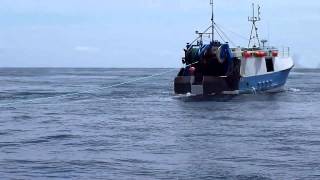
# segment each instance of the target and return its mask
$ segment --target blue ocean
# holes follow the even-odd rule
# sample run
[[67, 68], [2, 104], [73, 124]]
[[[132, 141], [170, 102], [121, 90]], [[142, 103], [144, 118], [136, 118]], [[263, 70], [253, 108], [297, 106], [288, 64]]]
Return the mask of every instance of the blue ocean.
[[[231, 96], [197, 97], [175, 96], [173, 92], [173, 79], [179, 70], [165, 69], [80, 69], [58, 68], [5, 68], [0, 70], [0, 179], [135, 179], [139, 180], [160, 179], [237, 179], [243, 180], [250, 179], [258, 180], [271, 179], [320, 179], [320, 70], [295, 69], [290, 75], [285, 91], [271, 94], [258, 94]], [[167, 72], [160, 76], [143, 78]]]

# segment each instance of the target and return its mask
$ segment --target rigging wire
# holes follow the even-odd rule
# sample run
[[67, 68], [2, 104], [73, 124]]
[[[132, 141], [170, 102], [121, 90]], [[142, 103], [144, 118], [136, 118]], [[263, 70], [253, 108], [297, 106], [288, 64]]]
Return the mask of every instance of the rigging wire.
[[218, 34], [222, 41], [226, 42], [222, 36], [219, 32], [219, 31], [220, 30], [216, 29], [217, 34]]
[[148, 76], [135, 79], [119, 83], [111, 85], [106, 87], [98, 88], [94, 90], [82, 91], [84, 92], [71, 93], [58, 96], [53, 96], [41, 98], [32, 99], [28, 100], [23, 100], [15, 102], [10, 103], [0, 104], [0, 108], [1, 107], [8, 105], [12, 105], [29, 102], [29, 103], [33, 103], [39, 101], [52, 99], [61, 98], [66, 98], [72, 96], [81, 95], [87, 93], [92, 93], [103, 90], [110, 89], [116, 87], [122, 86], [123, 85], [130, 84], [136, 82], [141, 81], [166, 74], [177, 70], [175, 69], [171, 69], [171, 70], [160, 73], [155, 74]]
[[224, 32], [217, 24], [215, 24], [217, 28], [224, 36], [232, 45], [236, 46], [236, 45]]
[[[38, 98], [26, 100], [22, 100], [10, 103], [4, 103], [0, 104], [0, 109], [2, 106], [2, 108], [6, 106], [21, 104], [26, 103], [34, 103], [39, 101], [46, 100], [61, 98], [66, 98], [74, 96], [81, 95], [88, 93], [92, 93], [96, 92], [113, 88], [137, 82], [142, 81], [167, 74], [172, 72], [176, 71], [176, 69], [172, 69], [164, 72], [158, 73], [152, 75], [139, 78], [130, 80], [123, 82], [100, 88], [97, 88], [97, 89], [80, 92], [64, 94], [65, 95], [52, 96], [48, 97]], [[188, 67], [198, 63], [200, 62], [198, 61], [191, 64], [186, 65], [185, 67]]]
[[246, 41], [250, 40], [246, 37], [242, 35], [241, 34], [231, 30], [227, 28], [226, 28], [220, 24], [216, 24], [218, 23], [215, 24], [226, 30], [233, 34]]

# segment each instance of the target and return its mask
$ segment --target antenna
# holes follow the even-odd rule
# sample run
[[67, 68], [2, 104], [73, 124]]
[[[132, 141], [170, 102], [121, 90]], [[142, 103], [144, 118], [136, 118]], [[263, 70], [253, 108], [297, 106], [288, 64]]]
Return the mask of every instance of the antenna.
[[212, 15], [211, 20], [212, 24], [211, 29], [212, 27], [212, 42], [214, 42], [214, 27], [215, 29], [214, 24], [214, 5], [213, 0], [210, 0], [210, 4], [212, 9]]
[[[258, 4], [257, 8], [258, 10], [258, 14], [256, 17], [255, 9], [255, 5], [256, 4], [252, 3], [253, 12], [252, 17], [248, 17], [248, 21], [251, 22], [252, 22], [252, 26], [250, 36], [249, 45], [248, 43], [248, 47], [249, 49], [253, 40], [254, 45], [253, 46], [253, 47], [257, 47], [256, 42], [257, 40], [258, 44], [258, 48], [259, 47], [261, 46], [259, 37], [258, 33], [258, 29], [256, 23], [257, 22], [261, 21], [261, 16], [260, 18], [261, 12], [261, 8]], [[254, 34], [255, 31], [255, 36]]]

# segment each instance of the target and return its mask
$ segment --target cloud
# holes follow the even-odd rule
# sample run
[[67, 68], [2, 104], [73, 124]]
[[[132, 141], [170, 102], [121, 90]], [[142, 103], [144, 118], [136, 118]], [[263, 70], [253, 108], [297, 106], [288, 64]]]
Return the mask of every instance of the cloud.
[[96, 47], [86, 46], [78, 46], [74, 47], [74, 50], [78, 52], [92, 53], [96, 53], [100, 52], [100, 49]]
[[[183, 48], [186, 42], [193, 39], [195, 30], [203, 30], [210, 24], [211, 12], [208, 0], [133, 0], [117, 1], [93, 0], [0, 0], [0, 51], [2, 62], [9, 66], [19, 66], [23, 65], [34, 66], [80, 66], [92, 66], [115, 67], [132, 66], [136, 67], [138, 63], [145, 67], [166, 66], [179, 67]], [[313, 0], [308, 2], [284, 0], [280, 1], [272, 0], [240, 0], [226, 0], [222, 1], [214, 0], [216, 21], [231, 39], [238, 45], [247, 45], [247, 40], [251, 27], [246, 18], [251, 14], [251, 1], [259, 2], [262, 7], [262, 14], [263, 22], [259, 22], [259, 30], [262, 38], [270, 37], [271, 44], [277, 46], [291, 46], [292, 52], [300, 55], [299, 62], [307, 67], [316, 67], [320, 62], [314, 52], [319, 49], [317, 41], [320, 37], [318, 30], [320, 26], [320, 1]], [[5, 51], [1, 54], [1, 47], [6, 47]], [[71, 59], [79, 59], [76, 63]]]

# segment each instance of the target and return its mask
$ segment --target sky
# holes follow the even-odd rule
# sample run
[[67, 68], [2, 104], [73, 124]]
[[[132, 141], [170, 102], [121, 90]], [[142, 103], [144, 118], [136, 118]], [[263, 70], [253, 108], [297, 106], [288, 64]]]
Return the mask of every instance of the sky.
[[[210, 24], [211, 12], [208, 0], [95, 0], [0, 0], [0, 67], [117, 67], [158, 67], [162, 68], [171, 67], [180, 67], [184, 48], [186, 43], [194, 39], [196, 30], [205, 30]], [[320, 58], [318, 57], [320, 36], [320, 1], [316, 0], [299, 1], [285, 0], [214, 0], [215, 8], [215, 20], [234, 43], [238, 46], [247, 46], [251, 26], [247, 19], [251, 12], [251, 2], [260, 3], [262, 14], [262, 22], [258, 23], [260, 37], [269, 40], [270, 45], [281, 47], [290, 47], [292, 55], [298, 66], [314, 68], [320, 66]]]

